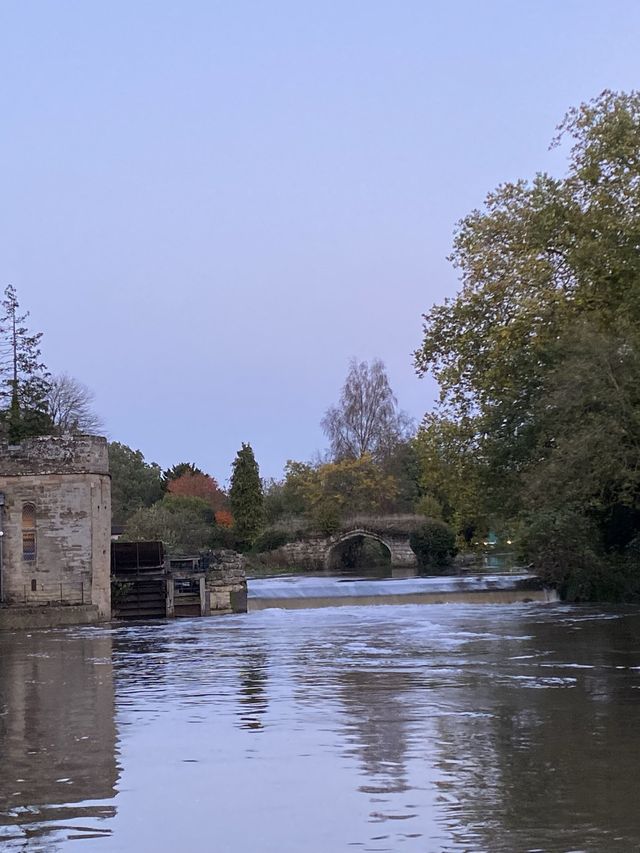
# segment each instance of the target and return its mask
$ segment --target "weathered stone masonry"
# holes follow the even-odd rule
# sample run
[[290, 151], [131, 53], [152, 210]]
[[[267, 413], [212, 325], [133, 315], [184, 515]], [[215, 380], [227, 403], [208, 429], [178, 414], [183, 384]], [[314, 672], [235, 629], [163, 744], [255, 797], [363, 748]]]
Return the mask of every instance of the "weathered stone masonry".
[[2, 513], [2, 603], [6, 605], [82, 604], [96, 606], [98, 619], [110, 619], [110, 541], [111, 497], [106, 438], [68, 435], [60, 437], [40, 437], [27, 440], [16, 446], [0, 444], [0, 492], [4, 494]]
[[329, 569], [332, 550], [337, 546], [353, 538], [371, 538], [383, 544], [389, 551], [392, 567], [401, 568], [411, 568], [417, 566], [417, 558], [410, 545], [408, 533], [400, 534], [383, 533], [363, 527], [355, 527], [327, 537], [314, 537], [287, 544], [271, 552], [272, 559], [280, 562], [284, 565], [290, 565], [311, 570]]

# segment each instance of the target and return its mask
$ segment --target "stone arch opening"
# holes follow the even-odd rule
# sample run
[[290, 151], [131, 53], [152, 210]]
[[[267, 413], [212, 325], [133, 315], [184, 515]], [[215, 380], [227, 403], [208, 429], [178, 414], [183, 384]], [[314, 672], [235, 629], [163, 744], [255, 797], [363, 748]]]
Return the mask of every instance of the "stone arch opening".
[[389, 573], [391, 569], [392, 559], [390, 548], [382, 538], [366, 532], [358, 531], [342, 537], [328, 549], [325, 560], [325, 566], [328, 571], [339, 574], [361, 574], [384, 575]]

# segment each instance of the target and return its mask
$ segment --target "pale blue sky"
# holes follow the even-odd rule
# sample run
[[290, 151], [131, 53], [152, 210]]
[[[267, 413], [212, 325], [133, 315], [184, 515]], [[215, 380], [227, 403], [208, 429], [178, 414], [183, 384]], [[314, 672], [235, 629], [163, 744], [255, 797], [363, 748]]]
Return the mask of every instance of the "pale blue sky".
[[607, 89], [640, 87], [640, 1], [453, 2], [350, 0], [320, 3], [129, 0], [0, 0], [0, 284], [13, 283], [36, 328], [45, 331], [43, 353], [52, 372], [67, 371], [92, 387], [111, 438], [125, 442], [164, 466], [190, 459], [224, 482], [241, 441], [251, 441], [264, 476], [279, 475], [287, 458], [307, 459], [325, 443], [319, 425], [324, 410], [337, 399], [350, 357], [384, 359], [401, 406], [418, 419], [433, 403], [434, 385], [414, 377], [411, 354], [421, 341], [421, 312], [457, 289], [455, 273], [446, 261], [454, 225], [499, 182], [562, 168], [562, 156], [547, 151], [554, 128], [568, 108]]

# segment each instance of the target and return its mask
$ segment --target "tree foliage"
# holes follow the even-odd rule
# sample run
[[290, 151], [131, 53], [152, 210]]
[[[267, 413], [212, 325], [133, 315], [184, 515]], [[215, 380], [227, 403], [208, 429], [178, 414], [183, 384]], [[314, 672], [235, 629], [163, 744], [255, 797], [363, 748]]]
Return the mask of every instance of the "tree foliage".
[[247, 546], [251, 544], [263, 526], [264, 519], [263, 496], [263, 489], [258, 466], [251, 445], [243, 442], [233, 463], [229, 492], [229, 500], [235, 526], [234, 530], [239, 540]]
[[333, 460], [356, 459], [368, 455], [377, 460], [385, 458], [406, 435], [410, 427], [410, 419], [398, 409], [396, 399], [391, 389], [383, 362], [377, 358], [370, 364], [353, 359], [351, 363], [338, 405], [329, 408], [322, 419], [321, 425], [329, 440]]
[[385, 513], [391, 510], [397, 491], [396, 480], [380, 468], [368, 453], [356, 459], [344, 459], [340, 461], [320, 465], [308, 485], [308, 497], [312, 514], [317, 519], [325, 519], [333, 515], [338, 519], [361, 513]]
[[167, 485], [173, 480], [177, 480], [185, 474], [200, 475], [204, 475], [203, 471], [193, 463], [185, 462], [180, 462], [165, 471], [163, 475], [163, 479]]
[[439, 515], [457, 531], [462, 538], [469, 542], [473, 539], [477, 531], [485, 529], [488, 524], [483, 484], [489, 477], [480, 454], [479, 440], [473, 420], [465, 417], [456, 420], [450, 417], [433, 413], [426, 416], [413, 443], [421, 466], [421, 496], [416, 505], [417, 511], [421, 511], [421, 504], [426, 507], [431, 503], [429, 514], [433, 515], [433, 505], [440, 509], [434, 514]]
[[108, 448], [112, 498], [112, 520], [114, 524], [123, 524], [140, 508], [149, 507], [164, 496], [161, 467], [154, 463], [147, 463], [142, 453], [118, 442], [111, 442]]
[[452, 528], [442, 521], [434, 519], [427, 519], [421, 526], [410, 533], [410, 544], [421, 566], [429, 568], [433, 571], [439, 572], [449, 565], [456, 552], [455, 541], [455, 534]]
[[205, 501], [214, 512], [224, 509], [226, 502], [226, 497], [213, 477], [199, 471], [186, 470], [177, 477], [169, 479], [167, 486], [167, 492], [174, 495], [199, 498]]
[[171, 554], [192, 554], [213, 546], [217, 540], [213, 512], [207, 501], [197, 497], [167, 494], [163, 499], [148, 507], [141, 507], [126, 521], [125, 536], [133, 540], [161, 540]]
[[457, 297], [431, 309], [425, 316], [424, 341], [415, 358], [419, 372], [431, 371], [439, 381], [443, 404], [456, 416], [477, 414], [487, 418], [506, 435], [529, 422], [530, 405], [549, 366], [549, 346], [577, 318], [589, 313], [601, 327], [612, 327], [619, 318], [640, 320], [640, 298], [637, 285], [640, 268], [637, 239], [640, 192], [638, 175], [640, 96], [606, 93], [569, 114], [560, 127], [558, 142], [567, 134], [573, 139], [568, 177], [559, 180], [540, 172], [532, 182], [505, 183], [487, 197], [484, 211], [475, 210], [458, 225], [452, 260], [461, 273], [463, 287]]
[[570, 140], [568, 171], [561, 179], [540, 172], [533, 180], [504, 184], [488, 195], [483, 210], [475, 210], [458, 225], [452, 259], [461, 274], [461, 289], [456, 298], [434, 307], [424, 316], [424, 341], [415, 358], [418, 373], [433, 372], [441, 387], [440, 412], [426, 421], [419, 440], [426, 463], [424, 476], [449, 517], [501, 515], [533, 520], [536, 514], [570, 508], [595, 532], [611, 567], [612, 552], [621, 552], [640, 530], [640, 491], [637, 477], [640, 403], [640, 94], [607, 92], [569, 112], [558, 129], [555, 146]]
[[26, 323], [30, 313], [20, 313], [20, 306], [15, 288], [9, 284], [5, 289], [1, 303], [0, 328], [0, 412], [5, 431], [10, 442], [17, 443], [28, 436], [45, 434], [51, 431], [51, 421], [47, 408], [47, 397], [49, 389], [49, 374], [41, 358], [40, 344], [42, 332], [31, 333]]
[[227, 529], [231, 529], [234, 525], [234, 521], [232, 513], [225, 509], [221, 509], [215, 512], [215, 519], [216, 523], [219, 527]]

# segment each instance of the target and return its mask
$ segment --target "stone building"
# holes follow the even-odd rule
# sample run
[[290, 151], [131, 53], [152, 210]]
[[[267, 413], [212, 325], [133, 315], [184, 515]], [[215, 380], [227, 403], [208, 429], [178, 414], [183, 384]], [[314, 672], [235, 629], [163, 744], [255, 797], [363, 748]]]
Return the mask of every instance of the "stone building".
[[111, 500], [107, 445], [102, 437], [66, 435], [58, 437], [48, 436], [29, 439], [18, 445], [0, 444], [0, 555], [0, 599], [5, 627], [14, 627], [16, 611], [23, 611], [23, 625], [70, 624], [110, 619], [110, 540]]

